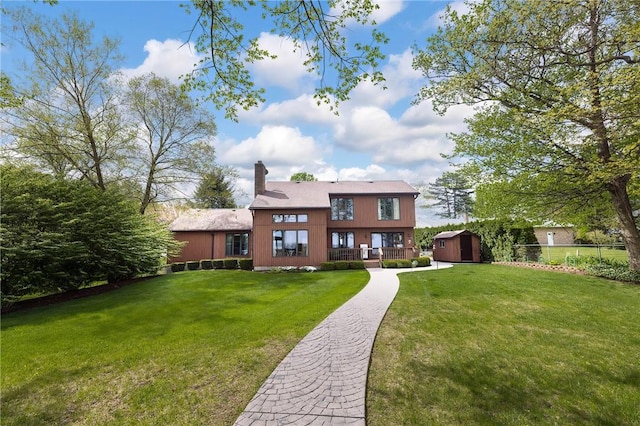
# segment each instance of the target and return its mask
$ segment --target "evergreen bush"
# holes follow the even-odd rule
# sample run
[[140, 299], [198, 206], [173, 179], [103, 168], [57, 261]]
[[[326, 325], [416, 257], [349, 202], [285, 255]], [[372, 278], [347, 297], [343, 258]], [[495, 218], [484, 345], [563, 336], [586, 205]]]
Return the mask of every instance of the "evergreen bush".
[[349, 269], [356, 269], [360, 270], [361, 269], [365, 269], [365, 265], [364, 261], [350, 261], [349, 264]]
[[205, 270], [209, 270], [213, 269], [213, 260], [207, 259], [209, 260], [202, 260], [200, 261], [201, 269]]
[[212, 261], [213, 267], [215, 269], [223, 269], [224, 267], [224, 260], [222, 259], [216, 259]]
[[224, 269], [238, 269], [238, 259], [234, 258], [225, 258], [227, 259], [223, 259], [223, 265]]
[[186, 262], [186, 269], [189, 270], [198, 270], [200, 267], [200, 262], [198, 261], [190, 261]]
[[345, 270], [349, 269], [349, 265], [350, 263], [349, 261], [339, 260], [341, 261], [336, 261], [334, 262], [336, 271], [337, 270]]
[[185, 270], [185, 266], [186, 266], [184, 262], [177, 262], [171, 264], [171, 271], [174, 272], [180, 272]]
[[238, 262], [240, 269], [249, 271], [253, 270], [253, 260], [250, 258], [243, 258], [238, 260]]
[[320, 269], [323, 271], [335, 270], [335, 262], [322, 262], [321, 265]]

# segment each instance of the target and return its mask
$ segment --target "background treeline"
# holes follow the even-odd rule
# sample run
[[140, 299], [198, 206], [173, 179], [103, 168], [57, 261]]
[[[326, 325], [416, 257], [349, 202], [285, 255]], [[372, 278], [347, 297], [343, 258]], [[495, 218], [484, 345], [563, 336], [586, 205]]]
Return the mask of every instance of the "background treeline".
[[[428, 250], [432, 249], [433, 243], [433, 237], [440, 232], [465, 229], [479, 235], [481, 242], [481, 259], [484, 261], [506, 261], [513, 260], [514, 256], [513, 244], [538, 244], [532, 225], [521, 221], [499, 220], [486, 220], [482, 221], [475, 221], [464, 224], [449, 224], [436, 227], [420, 228], [416, 228], [415, 233], [416, 244], [423, 250]], [[534, 246], [533, 250], [537, 250]]]

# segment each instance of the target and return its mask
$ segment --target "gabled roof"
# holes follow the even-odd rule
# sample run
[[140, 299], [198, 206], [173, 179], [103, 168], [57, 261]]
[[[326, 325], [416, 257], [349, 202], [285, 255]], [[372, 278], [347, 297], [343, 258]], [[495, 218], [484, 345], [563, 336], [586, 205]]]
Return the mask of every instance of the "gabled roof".
[[240, 208], [238, 209], [191, 209], [184, 212], [168, 226], [170, 231], [219, 231], [248, 230], [252, 230], [253, 216], [249, 209]]
[[249, 209], [298, 208], [330, 208], [330, 200], [332, 196], [346, 195], [408, 195], [416, 196], [420, 193], [410, 185], [403, 181], [305, 181], [299, 182], [283, 181], [266, 182], [266, 189], [264, 193], [256, 196]]
[[465, 230], [459, 230], [455, 231], [447, 231], [441, 232], [437, 234], [432, 238], [434, 239], [449, 239], [464, 233], [466, 233], [473, 234], [469, 231]]

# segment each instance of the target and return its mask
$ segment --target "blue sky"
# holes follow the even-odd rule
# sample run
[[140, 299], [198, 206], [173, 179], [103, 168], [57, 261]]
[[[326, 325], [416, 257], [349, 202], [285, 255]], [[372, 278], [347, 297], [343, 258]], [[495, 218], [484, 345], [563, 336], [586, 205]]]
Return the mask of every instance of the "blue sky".
[[[340, 104], [338, 117], [326, 108], [316, 106], [313, 96], [315, 77], [305, 72], [300, 55], [287, 49], [288, 41], [268, 33], [269, 27], [256, 18], [244, 24], [260, 38], [261, 45], [275, 51], [279, 58], [253, 65], [252, 70], [255, 81], [267, 90], [265, 103], [254, 110], [240, 112], [238, 122], [226, 120], [222, 113], [215, 112], [218, 134], [212, 143], [216, 149], [216, 162], [236, 168], [241, 176], [235, 186], [246, 195], [240, 198], [240, 203], [249, 204], [253, 191], [253, 164], [260, 159], [267, 165], [270, 180], [288, 180], [293, 173], [303, 171], [311, 173], [320, 180], [373, 180], [402, 179], [416, 186], [432, 182], [451, 166], [440, 154], [450, 153], [453, 147], [446, 133], [465, 131], [464, 120], [473, 110], [463, 106], [453, 108], [444, 116], [435, 115], [428, 100], [415, 106], [412, 102], [425, 81], [421, 73], [412, 69], [412, 45], [423, 46], [426, 38], [438, 26], [438, 17], [449, 1], [378, 1], [380, 7], [375, 17], [379, 29], [390, 37], [390, 43], [383, 48], [387, 57], [382, 66], [387, 82], [387, 90], [361, 83], [353, 92], [350, 100]], [[120, 51], [126, 59], [122, 73], [130, 77], [151, 72], [177, 82], [180, 75], [188, 72], [197, 60], [196, 53], [186, 45], [195, 18], [179, 7], [180, 1], [62, 1], [53, 7], [29, 1], [3, 1], [2, 7], [26, 6], [40, 13], [53, 17], [72, 10], [83, 20], [95, 23], [94, 40], [107, 36], [120, 39]], [[25, 59], [25, 53], [4, 36], [1, 57], [2, 69], [11, 76], [16, 61]], [[418, 227], [449, 222], [435, 217], [433, 209], [417, 208]]]

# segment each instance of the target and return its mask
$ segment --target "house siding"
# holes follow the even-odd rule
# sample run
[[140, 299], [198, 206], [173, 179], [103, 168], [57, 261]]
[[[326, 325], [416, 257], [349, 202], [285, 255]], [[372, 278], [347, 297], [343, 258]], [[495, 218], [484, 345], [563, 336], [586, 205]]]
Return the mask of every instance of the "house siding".
[[252, 233], [248, 231], [230, 230], [232, 231], [219, 231], [215, 232], [207, 231], [183, 231], [174, 232], [174, 239], [186, 243], [183, 247], [180, 255], [168, 260], [169, 263], [177, 262], [198, 261], [205, 259], [221, 259], [226, 257], [226, 237], [227, 233], [249, 233], [248, 255], [244, 256], [230, 256], [240, 258], [245, 257], [251, 257], [252, 251]]
[[[400, 194], [370, 195], [336, 194], [332, 194], [330, 198], [352, 198], [354, 203], [354, 219], [338, 221], [330, 219], [330, 210], [328, 218], [328, 226], [334, 229], [347, 229], [370, 228], [374, 225], [377, 227], [388, 229], [395, 228], [413, 228], [415, 225], [415, 203], [412, 195]], [[378, 220], [378, 198], [394, 198], [399, 198], [400, 206], [400, 220]]]
[[571, 227], [534, 227], [534, 233], [539, 244], [546, 246], [548, 243], [548, 238], [547, 233], [549, 232], [553, 233], [553, 241], [554, 245], [570, 245], [574, 244], [574, 229]]
[[[254, 227], [253, 232], [254, 248], [253, 264], [255, 269], [283, 266], [318, 266], [327, 259], [327, 234], [326, 230], [328, 213], [327, 209], [284, 209], [280, 210], [254, 210]], [[273, 230], [308, 230], [308, 256], [297, 256], [285, 257], [273, 256]], [[308, 222], [300, 223], [273, 223], [272, 214], [308, 214]]]

